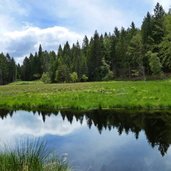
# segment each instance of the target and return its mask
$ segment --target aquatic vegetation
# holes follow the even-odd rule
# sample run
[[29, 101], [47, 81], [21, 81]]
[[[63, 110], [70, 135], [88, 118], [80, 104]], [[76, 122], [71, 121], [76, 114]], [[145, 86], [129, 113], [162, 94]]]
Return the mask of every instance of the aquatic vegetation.
[[31, 141], [29, 140], [24, 140], [26, 141], [22, 141], [15, 146], [14, 149], [8, 148], [6, 147], [2, 149], [4, 150], [0, 152], [0, 170], [3, 171], [71, 171], [70, 167], [68, 165], [65, 161], [60, 160], [57, 156], [52, 155], [47, 149], [45, 143], [38, 140]]

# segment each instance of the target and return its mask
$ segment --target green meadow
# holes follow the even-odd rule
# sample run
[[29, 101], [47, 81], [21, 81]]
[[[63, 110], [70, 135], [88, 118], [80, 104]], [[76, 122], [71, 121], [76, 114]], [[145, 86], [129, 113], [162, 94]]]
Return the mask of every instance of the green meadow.
[[0, 86], [0, 108], [12, 109], [35, 110], [48, 110], [71, 109], [81, 110], [102, 109], [114, 109], [118, 108], [127, 109], [167, 109], [171, 108], [171, 80], [162, 80], [160, 81], [117, 81], [103, 82], [75, 83], [53, 84], [45, 84], [39, 81], [33, 82], [17, 82], [4, 86]]

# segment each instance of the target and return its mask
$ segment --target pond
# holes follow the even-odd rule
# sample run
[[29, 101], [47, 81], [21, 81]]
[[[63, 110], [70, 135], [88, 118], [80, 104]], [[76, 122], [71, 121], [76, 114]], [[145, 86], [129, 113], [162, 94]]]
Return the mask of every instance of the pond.
[[98, 111], [80, 112], [82, 113], [65, 111], [53, 113], [49, 112], [39, 112], [13, 111], [1, 110], [0, 113], [1, 118], [0, 121], [0, 141], [11, 145], [20, 138], [39, 138], [46, 141], [49, 148], [56, 152], [60, 156], [66, 157], [72, 167], [76, 171], [156, 171], [171, 171], [171, 150], [170, 146], [171, 142], [171, 114], [168, 112], [155, 112], [151, 113], [145, 112], [107, 111]]

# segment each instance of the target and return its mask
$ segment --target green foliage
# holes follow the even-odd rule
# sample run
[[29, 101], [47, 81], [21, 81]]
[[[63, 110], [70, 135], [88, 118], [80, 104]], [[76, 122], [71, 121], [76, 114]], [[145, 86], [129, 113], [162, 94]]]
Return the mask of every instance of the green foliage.
[[103, 80], [106, 81], [113, 80], [114, 79], [114, 75], [112, 71], [108, 71], [108, 72], [105, 76], [104, 78], [103, 76]]
[[147, 54], [147, 55], [149, 58], [149, 63], [152, 73], [155, 75], [161, 74], [161, 70], [162, 64], [161, 66], [160, 60], [157, 55], [157, 53], [152, 53], [150, 50]]
[[84, 54], [83, 56], [83, 52], [82, 52], [78, 41], [75, 46], [75, 44], [74, 43], [72, 48], [71, 51], [72, 56], [71, 54], [72, 60], [72, 66], [70, 70], [77, 73], [78, 75], [78, 79], [80, 79], [83, 73], [84, 75], [87, 71], [87, 64]]
[[140, 78], [145, 76], [145, 72], [144, 69], [145, 65], [144, 60], [145, 62], [145, 56], [143, 54], [143, 46], [140, 32], [137, 32], [137, 34], [133, 36], [130, 42], [130, 45], [129, 45], [127, 53], [128, 57], [129, 72], [129, 76], [131, 79], [131, 77], [135, 78], [136, 77], [140, 77]]
[[0, 55], [0, 85], [7, 84], [16, 80], [17, 72], [17, 67], [13, 58], [10, 57], [9, 54], [4, 55], [2, 52]]
[[22, 141], [18, 143], [14, 149], [4, 149], [6, 150], [0, 152], [0, 170], [3, 171], [60, 171], [71, 171], [71, 170], [68, 165], [60, 160], [59, 160], [57, 156], [52, 156], [52, 155], [47, 148], [45, 143], [38, 140], [25, 140], [27, 141]]
[[88, 81], [88, 78], [84, 73], [81, 78], [81, 81], [84, 82]]
[[70, 78], [70, 75], [69, 70], [67, 66], [68, 65], [60, 65], [58, 68], [57, 72], [56, 70], [56, 79], [54, 79], [58, 82], [69, 82]]
[[142, 41], [144, 48], [144, 50], [149, 50], [153, 47], [151, 47], [153, 43], [152, 34], [152, 17], [149, 12], [148, 12], [146, 17], [145, 17], [141, 27], [141, 31]]
[[97, 72], [98, 72], [97, 76], [98, 75], [97, 79], [98, 77], [98, 80], [105, 80], [109, 79], [111, 74], [109, 74], [113, 71], [110, 71], [110, 67], [106, 62], [104, 58], [102, 60], [102, 64], [101, 65], [98, 69]]
[[48, 71], [47, 73], [43, 73], [41, 79], [42, 82], [47, 83], [51, 83], [51, 81]]
[[164, 24], [165, 28], [165, 34], [162, 42], [160, 43], [159, 48], [160, 49], [159, 53], [162, 65], [163, 65], [163, 70], [166, 72], [171, 72], [171, 14], [169, 14], [165, 16]]
[[158, 44], [161, 43], [162, 40], [164, 36], [164, 20], [165, 12], [162, 6], [158, 3], [157, 3], [155, 7], [154, 12], [152, 23], [152, 38], [154, 42], [154, 49], [152, 49], [156, 52], [158, 52]]
[[75, 72], [71, 73], [70, 76], [71, 82], [77, 82], [78, 80], [78, 74]]
[[104, 56], [104, 49], [103, 38], [102, 36], [100, 37], [97, 31], [95, 31], [94, 36], [90, 43], [90, 51], [88, 63], [88, 76], [90, 81], [96, 80], [100, 80], [102, 79], [100, 75], [99, 76], [99, 71], [101, 71], [102, 60]]

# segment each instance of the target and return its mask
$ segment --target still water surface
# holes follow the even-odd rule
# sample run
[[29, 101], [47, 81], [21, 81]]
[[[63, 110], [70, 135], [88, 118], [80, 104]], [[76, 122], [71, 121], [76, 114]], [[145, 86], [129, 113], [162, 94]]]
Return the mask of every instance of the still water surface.
[[61, 157], [64, 153], [74, 171], [171, 171], [171, 151], [170, 147], [171, 141], [171, 114], [158, 112], [154, 113], [118, 112], [110, 111], [94, 111], [83, 113], [62, 112], [54, 113], [33, 112], [19, 111], [13, 112], [2, 110], [0, 112], [1, 119], [0, 120], [0, 138], [1, 142], [11, 144], [11, 145], [20, 138], [39, 138], [45, 140], [49, 148], [54, 150]]

